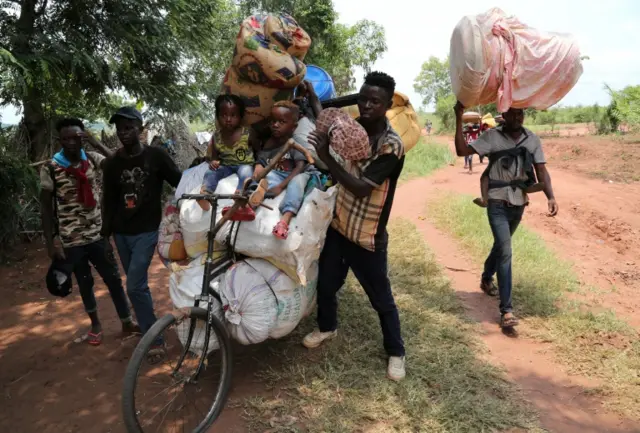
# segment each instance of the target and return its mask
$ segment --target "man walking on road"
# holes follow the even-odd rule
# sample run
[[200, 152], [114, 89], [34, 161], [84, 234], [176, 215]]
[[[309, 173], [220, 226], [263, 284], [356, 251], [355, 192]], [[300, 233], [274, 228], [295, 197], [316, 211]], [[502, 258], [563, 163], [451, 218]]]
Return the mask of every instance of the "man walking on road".
[[[118, 137], [123, 146], [104, 162], [104, 216], [103, 233], [105, 237], [114, 235], [116, 245], [122, 264], [127, 276], [127, 292], [137, 317], [142, 332], [146, 333], [156, 320], [151, 293], [148, 284], [148, 271], [158, 240], [158, 232], [162, 211], [162, 194], [164, 181], [176, 188], [181, 178], [181, 172], [169, 155], [163, 148], [143, 146], [139, 138], [143, 123], [142, 115], [134, 107], [121, 107], [110, 119], [111, 124], [115, 123]], [[163, 341], [157, 341], [157, 345], [160, 350]]]
[[[512, 238], [521, 220], [529, 198], [523, 190], [525, 181], [531, 176], [532, 165], [539, 183], [544, 183], [544, 191], [548, 201], [549, 216], [555, 216], [559, 209], [555, 199], [540, 139], [529, 130], [523, 127], [524, 110], [512, 108], [503, 114], [504, 125], [487, 131], [476, 140], [467, 145], [462, 131], [464, 107], [459, 101], [454, 108], [456, 119], [455, 147], [458, 156], [467, 156], [475, 153], [489, 157], [488, 173], [489, 179], [489, 189], [487, 214], [494, 239], [493, 247], [485, 263], [481, 283], [481, 289], [490, 296], [497, 296], [499, 287], [501, 322], [502, 328], [511, 329], [519, 323], [513, 312], [512, 301]], [[493, 277], [497, 273], [498, 289], [494, 284]]]
[[303, 343], [306, 348], [314, 348], [337, 336], [337, 292], [343, 285], [350, 268], [366, 293], [379, 318], [382, 329], [384, 348], [389, 356], [387, 374], [390, 379], [398, 381], [405, 377], [405, 351], [400, 329], [399, 315], [391, 289], [387, 271], [387, 251], [388, 235], [386, 229], [397, 183], [404, 164], [404, 147], [401, 139], [387, 121], [386, 112], [391, 106], [395, 88], [395, 80], [384, 73], [374, 72], [367, 76], [358, 96], [359, 122], [368, 134], [372, 152], [368, 160], [348, 163], [348, 169], [343, 168], [330, 154], [328, 135], [313, 131], [308, 140], [316, 147], [319, 158], [325, 162], [334, 178], [339, 183], [335, 214], [320, 257], [318, 287], [318, 329], [306, 336]]

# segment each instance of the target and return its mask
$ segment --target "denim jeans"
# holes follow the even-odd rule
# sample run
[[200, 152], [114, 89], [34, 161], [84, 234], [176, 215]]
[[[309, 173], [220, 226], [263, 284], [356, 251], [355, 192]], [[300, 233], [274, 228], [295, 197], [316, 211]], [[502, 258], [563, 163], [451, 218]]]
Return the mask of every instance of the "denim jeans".
[[495, 274], [497, 274], [500, 299], [500, 310], [501, 314], [512, 312], [512, 244], [511, 240], [522, 218], [524, 211], [524, 206], [509, 206], [505, 203], [500, 202], [490, 201], [488, 205], [487, 211], [489, 222], [494, 238], [494, 243], [491, 251], [485, 262], [482, 278], [485, 282], [491, 280]]
[[246, 179], [250, 178], [253, 174], [253, 167], [250, 165], [226, 166], [222, 165], [216, 170], [211, 169], [206, 172], [204, 178], [204, 183], [206, 190], [212, 193], [216, 191], [219, 181], [236, 173], [238, 177], [238, 184], [237, 189], [241, 190]]
[[94, 283], [90, 263], [91, 263], [103, 280], [108, 289], [119, 318], [126, 323], [132, 319], [125, 293], [123, 288], [119, 270], [113, 252], [107, 253], [105, 240], [101, 239], [90, 244], [65, 248], [64, 252], [66, 258], [62, 266], [75, 275], [86, 313], [93, 313], [97, 311], [97, 305], [94, 290]]
[[134, 310], [140, 327], [142, 332], [146, 333], [156, 320], [151, 293], [148, 284], [148, 271], [158, 240], [158, 232], [154, 231], [133, 235], [114, 234], [114, 236], [119, 256], [126, 274], [126, 286], [128, 295]]
[[401, 333], [399, 316], [392, 292], [388, 276], [387, 257], [387, 250], [369, 251], [350, 241], [331, 227], [328, 230], [326, 240], [319, 260], [319, 276], [317, 288], [318, 296], [318, 314], [317, 321], [320, 332], [328, 332], [337, 329], [337, 293], [344, 283], [350, 268], [367, 295], [373, 308], [378, 314], [383, 336], [383, 343], [385, 350], [389, 356], [404, 356], [405, 351]]
[[[279, 209], [281, 213], [290, 212], [297, 214], [301, 206], [305, 196], [314, 188], [319, 188], [321, 184], [319, 176], [316, 172], [305, 172], [297, 175], [292, 179], [287, 186], [284, 198], [280, 204]], [[289, 176], [289, 173], [280, 171], [272, 171], [268, 173], [266, 178], [270, 188], [277, 186]]]
[[468, 166], [470, 164], [472, 164], [473, 156], [474, 155], [469, 155], [464, 157], [465, 165]]

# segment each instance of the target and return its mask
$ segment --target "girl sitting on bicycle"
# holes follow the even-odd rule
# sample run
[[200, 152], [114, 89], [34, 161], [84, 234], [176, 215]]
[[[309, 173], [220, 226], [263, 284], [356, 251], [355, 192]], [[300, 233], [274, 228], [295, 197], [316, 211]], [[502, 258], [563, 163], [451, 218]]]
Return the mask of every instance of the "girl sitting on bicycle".
[[[237, 191], [241, 191], [245, 181], [253, 175], [253, 165], [255, 161], [254, 154], [249, 142], [249, 128], [241, 127], [245, 111], [245, 106], [241, 98], [235, 95], [222, 94], [217, 97], [215, 103], [216, 129], [207, 150], [207, 156], [210, 166], [204, 177], [203, 193], [214, 193], [220, 180], [237, 173], [238, 179]], [[238, 212], [254, 212], [247, 206]]]
[[[312, 165], [308, 165], [305, 156], [300, 152], [294, 149], [290, 149], [279, 162], [277, 166], [265, 176], [268, 182], [268, 192], [276, 196], [285, 191], [285, 196], [280, 205], [281, 219], [273, 229], [273, 235], [280, 239], [287, 239], [289, 231], [289, 225], [292, 219], [299, 211], [306, 193], [312, 189], [321, 185], [319, 173]], [[271, 136], [264, 141], [257, 152], [257, 161], [254, 171], [254, 177], [258, 175], [269, 163], [272, 158], [276, 156], [284, 145], [292, 138], [297, 126], [299, 115], [299, 109], [297, 105], [288, 101], [282, 101], [275, 104], [272, 109], [270, 126]]]

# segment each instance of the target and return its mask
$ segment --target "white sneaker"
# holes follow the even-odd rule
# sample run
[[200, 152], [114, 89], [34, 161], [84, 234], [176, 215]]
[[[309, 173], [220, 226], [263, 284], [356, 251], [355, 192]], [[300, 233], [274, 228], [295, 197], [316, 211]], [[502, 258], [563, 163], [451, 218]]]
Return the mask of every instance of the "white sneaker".
[[319, 347], [325, 340], [329, 340], [335, 338], [337, 335], [337, 330], [332, 331], [328, 332], [322, 332], [317, 329], [311, 333], [306, 336], [303, 340], [303, 344], [305, 347], [310, 349]]
[[405, 367], [405, 356], [401, 357], [391, 356], [389, 359], [388, 364], [387, 377], [394, 381], [399, 381], [405, 378], [406, 374]]

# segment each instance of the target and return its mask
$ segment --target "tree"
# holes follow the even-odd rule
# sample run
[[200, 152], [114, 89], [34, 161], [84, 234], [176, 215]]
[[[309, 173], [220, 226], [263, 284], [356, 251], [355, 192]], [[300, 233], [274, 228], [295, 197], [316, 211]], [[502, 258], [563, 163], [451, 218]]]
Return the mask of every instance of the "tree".
[[27, 133], [31, 158], [36, 159], [44, 153], [50, 142], [51, 124], [55, 117], [62, 115], [103, 116], [110, 111], [113, 93], [124, 93], [157, 109], [180, 111], [196, 107], [203, 102], [198, 98], [212, 93], [212, 82], [219, 83], [224, 64], [228, 63], [237, 26], [236, 6], [225, 0], [159, 0], [152, 2], [141, 0], [122, 1], [118, 0], [14, 0], [0, 2], [0, 76], [2, 83], [0, 90], [0, 105], [14, 104], [23, 108], [22, 125]]
[[443, 62], [435, 56], [431, 56], [428, 61], [424, 62], [421, 67], [421, 71], [414, 81], [414, 90], [423, 97], [422, 103], [426, 106], [432, 103], [436, 103], [440, 98], [446, 97], [452, 93], [451, 83], [449, 73], [449, 60], [448, 56]]
[[617, 121], [611, 122], [616, 124], [623, 124], [632, 130], [636, 130], [640, 129], [640, 86], [628, 86], [623, 89], [618, 91], [614, 90], [608, 86], [605, 87], [610, 93], [612, 101], [609, 111]]
[[355, 68], [359, 67], [369, 72], [372, 66], [387, 50], [384, 28], [375, 22], [363, 19], [352, 26], [347, 26], [337, 22], [338, 17], [331, 0], [245, 0], [240, 3], [243, 16], [247, 16], [257, 12], [267, 12], [274, 13], [285, 12], [293, 16], [312, 38], [312, 45], [305, 59], [305, 63], [319, 66], [326, 70], [332, 77], [338, 94], [342, 95], [354, 90], [355, 80], [354, 74]]

